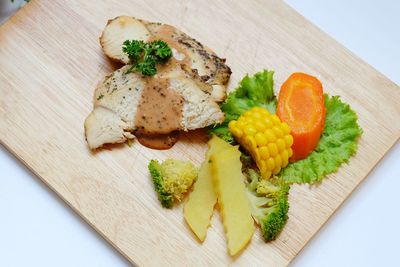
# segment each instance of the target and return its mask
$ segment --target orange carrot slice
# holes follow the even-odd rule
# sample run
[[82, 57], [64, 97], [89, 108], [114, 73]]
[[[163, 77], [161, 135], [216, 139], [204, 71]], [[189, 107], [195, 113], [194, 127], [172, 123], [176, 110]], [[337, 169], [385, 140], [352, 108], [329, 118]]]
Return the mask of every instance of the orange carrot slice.
[[307, 74], [301, 73], [293, 73], [283, 84], [280, 91], [277, 108], [277, 114], [279, 118], [290, 126], [292, 136], [294, 140], [292, 148], [293, 154], [289, 161], [294, 161], [303, 159], [309, 155], [316, 147], [318, 143], [324, 127], [325, 117], [325, 113], [323, 90], [321, 82], [316, 78]]

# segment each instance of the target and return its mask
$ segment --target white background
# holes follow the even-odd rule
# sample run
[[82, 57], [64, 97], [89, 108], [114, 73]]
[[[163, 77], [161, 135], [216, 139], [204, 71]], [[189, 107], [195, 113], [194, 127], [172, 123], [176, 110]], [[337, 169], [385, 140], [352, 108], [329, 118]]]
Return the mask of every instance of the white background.
[[[0, 266], [128, 266], [128, 262], [103, 240], [44, 185], [7, 151], [1, 146], [0, 151]], [[293, 262], [293, 266], [400, 266], [399, 254], [400, 248], [400, 192], [400, 144], [396, 144], [362, 184]], [[288, 0], [287, 2], [307, 18], [398, 84], [400, 83], [400, 2], [395, 0], [367, 1], [357, 0], [345, 1], [327, 0], [323, 1], [301, 0]], [[13, 8], [8, 6], [10, 0], [0, 0], [0, 22]], [[400, 123], [400, 113], [399, 120], [392, 123]]]

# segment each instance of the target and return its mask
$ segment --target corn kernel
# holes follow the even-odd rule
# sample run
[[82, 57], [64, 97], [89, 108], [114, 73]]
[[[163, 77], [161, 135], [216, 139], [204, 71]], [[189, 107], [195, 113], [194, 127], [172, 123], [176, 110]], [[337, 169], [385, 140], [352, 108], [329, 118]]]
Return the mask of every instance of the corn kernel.
[[277, 140], [276, 143], [277, 146], [279, 151], [283, 151], [286, 147], [286, 145], [283, 139], [281, 138]]
[[264, 109], [260, 107], [253, 107], [251, 110], [251, 111], [253, 114], [256, 113], [260, 112], [260, 111]]
[[265, 134], [266, 137], [269, 143], [271, 142], [275, 142], [276, 140], [275, 134], [273, 133], [272, 129], [267, 129], [264, 134]]
[[290, 147], [288, 151], [289, 158], [293, 155], [293, 151]]
[[263, 173], [267, 171], [267, 165], [265, 161], [261, 161], [257, 164], [259, 168], [261, 173]]
[[273, 127], [273, 123], [271, 119], [269, 118], [264, 118], [264, 120], [263, 121], [266, 126], [266, 128], [270, 128]]
[[257, 132], [257, 131], [254, 127], [250, 125], [246, 125], [246, 127], [244, 129], [244, 133], [247, 135], [252, 136], [256, 134]]
[[231, 128], [231, 130], [232, 134], [238, 138], [241, 138], [243, 135], [243, 131], [237, 127], [233, 128]]
[[255, 138], [256, 142], [259, 147], [264, 146], [266, 145], [268, 141], [264, 135], [263, 133], [259, 132], [255, 134]]
[[246, 117], [246, 125], [251, 125], [256, 121], [254, 119], [250, 117]]
[[278, 154], [274, 157], [275, 165], [277, 166], [281, 166], [282, 164], [282, 159], [280, 154]]
[[271, 116], [272, 123], [275, 125], [280, 125], [281, 123], [281, 121], [278, 116], [274, 114], [274, 115]]
[[273, 170], [275, 167], [275, 163], [274, 158], [270, 157], [267, 161], [267, 165], [269, 170]]
[[237, 121], [236, 126], [237, 127], [242, 130], [243, 130], [246, 125], [245, 121], [240, 119]]
[[275, 175], [278, 174], [280, 172], [281, 168], [280, 165], [278, 168], [278, 166], [271, 172]]
[[245, 138], [245, 142], [250, 149], [255, 149], [257, 147], [255, 139], [253, 136], [246, 136]]
[[281, 127], [283, 131], [284, 135], [286, 135], [290, 133], [290, 128], [288, 124], [287, 123], [283, 123], [282, 122]]
[[288, 162], [289, 154], [287, 150], [283, 150], [280, 154], [282, 159], [282, 167], [286, 167], [288, 164]]
[[252, 112], [250, 110], [245, 112], [244, 113], [242, 116], [249, 118], [252, 116]]
[[271, 157], [275, 157], [277, 155], [278, 151], [277, 145], [274, 143], [269, 143], [268, 145], [268, 149]]
[[277, 125], [272, 128], [272, 129], [276, 137], [279, 138], [283, 137], [283, 135], [284, 135], [282, 130], [280, 128], [280, 124], [278, 127]]
[[267, 171], [263, 173], [262, 173], [264, 178], [268, 178], [271, 177], [272, 173], [271, 171]]
[[290, 148], [293, 144], [293, 137], [290, 135], [286, 135], [284, 138], [286, 145], [287, 148]]
[[266, 126], [265, 125], [262, 121], [258, 120], [259, 121], [256, 121], [254, 125], [257, 131], [262, 132], [264, 132], [266, 130]]
[[258, 112], [254, 112], [253, 114], [252, 112], [252, 118], [256, 120], [258, 120], [262, 118], [262, 114]]
[[263, 147], [259, 148], [260, 157], [264, 160], [267, 160], [270, 156], [269, 152], [268, 147]]

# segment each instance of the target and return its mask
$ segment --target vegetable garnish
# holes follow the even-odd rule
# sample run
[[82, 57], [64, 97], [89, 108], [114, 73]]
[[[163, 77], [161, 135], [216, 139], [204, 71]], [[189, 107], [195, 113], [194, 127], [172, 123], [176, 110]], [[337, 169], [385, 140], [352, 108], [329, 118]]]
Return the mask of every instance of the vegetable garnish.
[[306, 158], [316, 147], [318, 143], [324, 127], [325, 115], [324, 99], [322, 85], [320, 81], [316, 78], [307, 74], [301, 73], [294, 73], [282, 84], [279, 94], [277, 109], [277, 114], [280, 119], [289, 125], [294, 141], [292, 146], [293, 154], [290, 160], [291, 162]]
[[246, 191], [240, 158], [241, 153], [238, 149], [238, 146], [231, 146], [229, 148], [211, 155], [211, 169], [215, 192], [216, 192], [226, 236], [229, 254], [234, 256], [244, 248], [252, 238], [254, 231], [254, 223], [251, 212], [250, 204], [246, 194]]
[[250, 180], [246, 187], [248, 198], [250, 202], [252, 211], [252, 216], [260, 226], [265, 242], [275, 240], [284, 227], [288, 218], [288, 213], [289, 207], [288, 196], [290, 187], [280, 178], [276, 176], [270, 179], [262, 179], [254, 169], [248, 169], [248, 175]]
[[[325, 126], [318, 144], [314, 151], [306, 158], [293, 163], [290, 163], [277, 175], [282, 177], [287, 183], [307, 183], [312, 184], [320, 181], [327, 175], [334, 172], [356, 152], [359, 138], [362, 134], [362, 130], [357, 123], [357, 114], [351, 109], [349, 105], [341, 101], [338, 96], [329, 97], [326, 93], [324, 96], [324, 105], [326, 110], [325, 121]], [[225, 114], [225, 119], [224, 123], [209, 129], [209, 133], [215, 134], [228, 142], [235, 144], [236, 142], [229, 130], [228, 125], [231, 120], [235, 120], [242, 114], [254, 106], [258, 106], [267, 107], [271, 113], [275, 113], [276, 107], [276, 98], [273, 89], [273, 71], [258, 72], [253, 76], [247, 76], [240, 82], [240, 86], [236, 90], [229, 94], [227, 100], [220, 106]], [[241, 159], [250, 159], [244, 151]], [[252, 164], [246, 164], [250, 169]]]
[[205, 161], [201, 164], [197, 181], [195, 182], [193, 190], [190, 194], [184, 208], [184, 216], [185, 220], [193, 232], [199, 239], [202, 243], [205, 239], [207, 234], [207, 230], [210, 225], [211, 217], [213, 213], [215, 205], [217, 201], [217, 196], [214, 187], [211, 169], [211, 155], [218, 153], [231, 147], [228, 143], [213, 135], [208, 144], [208, 151], [206, 152]]
[[154, 41], [145, 43], [144, 41], [138, 40], [125, 40], [122, 49], [128, 56], [132, 65], [128, 72], [136, 71], [141, 73], [146, 76], [151, 76], [155, 75], [157, 71], [156, 64], [162, 64], [166, 62], [172, 55], [172, 51], [166, 42], [159, 40]]
[[257, 165], [264, 179], [268, 179], [273, 174], [275, 175], [279, 173], [281, 169], [287, 166], [289, 158], [293, 154], [291, 147], [293, 143], [293, 138], [290, 134], [290, 129], [288, 125], [280, 120], [276, 114], [271, 115], [266, 109], [258, 107], [254, 107], [240, 116], [238, 120], [233, 120], [229, 122], [229, 129], [237, 141], [245, 148], [247, 152], [251, 154]]
[[264, 70], [263, 72], [257, 72], [254, 76], [250, 77], [247, 75], [242, 79], [237, 89], [229, 94], [225, 102], [221, 104], [221, 109], [225, 114], [225, 121], [221, 124], [213, 128], [210, 128], [209, 132], [218, 136], [229, 143], [235, 143], [235, 142], [228, 128], [228, 123], [232, 120], [237, 120], [241, 114], [253, 107], [257, 106], [268, 109], [271, 113], [275, 113], [276, 107], [276, 99], [273, 88], [273, 71]]
[[161, 163], [155, 160], [151, 160], [148, 166], [148, 168], [152, 177], [155, 189], [158, 195], [158, 197], [162, 205], [167, 208], [171, 208], [176, 201], [181, 201], [188, 190], [197, 178], [198, 171], [192, 163], [178, 160], [174, 159], [168, 159]]
[[324, 98], [326, 112], [325, 127], [317, 147], [308, 157], [302, 160], [289, 164], [280, 174], [287, 183], [307, 183], [312, 184], [321, 181], [325, 176], [338, 170], [342, 163], [347, 162], [352, 155], [357, 151], [358, 140], [362, 133], [362, 130], [357, 122], [357, 114], [351, 109], [349, 105], [341, 101], [338, 96], [329, 96], [325, 93]]

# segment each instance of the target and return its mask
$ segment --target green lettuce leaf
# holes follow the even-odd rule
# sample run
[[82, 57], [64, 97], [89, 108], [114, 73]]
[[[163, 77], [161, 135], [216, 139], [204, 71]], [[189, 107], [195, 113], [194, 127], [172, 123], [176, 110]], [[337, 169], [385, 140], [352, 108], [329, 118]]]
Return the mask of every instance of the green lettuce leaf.
[[357, 122], [357, 114], [351, 109], [349, 105], [341, 101], [338, 96], [329, 96], [325, 93], [325, 106], [327, 110], [324, 130], [317, 147], [307, 158], [290, 164], [281, 171], [280, 175], [287, 183], [307, 183], [312, 184], [321, 181], [326, 175], [337, 171], [342, 164], [348, 161], [351, 156], [356, 152], [358, 144], [358, 139], [361, 135], [362, 131]]
[[230, 143], [235, 143], [234, 139], [229, 130], [228, 123], [232, 120], [238, 119], [241, 114], [253, 107], [257, 106], [267, 108], [271, 113], [275, 113], [276, 107], [276, 97], [273, 88], [273, 71], [264, 70], [255, 74], [252, 77], [247, 75], [241, 80], [237, 89], [229, 94], [225, 102], [221, 104], [221, 109], [225, 115], [225, 119], [223, 123], [210, 128], [209, 129], [209, 134], [214, 134], [226, 141]]

